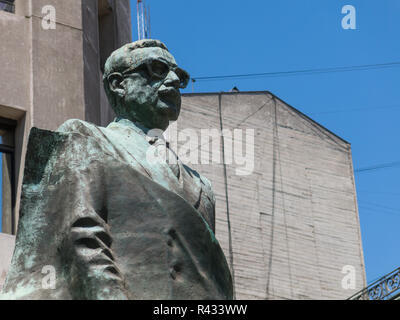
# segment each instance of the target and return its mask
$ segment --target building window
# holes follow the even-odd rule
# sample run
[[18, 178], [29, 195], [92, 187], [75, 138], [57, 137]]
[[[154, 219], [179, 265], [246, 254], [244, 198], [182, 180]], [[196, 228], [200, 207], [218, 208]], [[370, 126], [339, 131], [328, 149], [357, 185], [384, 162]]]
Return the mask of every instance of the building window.
[[0, 11], [4, 11], [14, 13], [15, 11], [15, 3], [14, 5], [15, 0], [0, 0]]
[[15, 174], [15, 128], [18, 122], [8, 119], [0, 118], [0, 168], [1, 172], [0, 177], [1, 177], [0, 186], [1, 193], [0, 202], [0, 232], [10, 234], [14, 234], [16, 229], [15, 222], [15, 205], [16, 201]]

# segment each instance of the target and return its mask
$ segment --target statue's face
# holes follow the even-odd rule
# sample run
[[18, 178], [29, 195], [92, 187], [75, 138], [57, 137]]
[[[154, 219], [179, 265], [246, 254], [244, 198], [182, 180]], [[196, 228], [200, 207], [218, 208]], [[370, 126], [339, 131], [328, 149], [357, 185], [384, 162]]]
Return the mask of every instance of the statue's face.
[[142, 48], [134, 50], [131, 54], [130, 59], [132, 62], [132, 66], [121, 74], [112, 74], [109, 81], [117, 94], [122, 98], [122, 105], [116, 111], [118, 115], [140, 123], [149, 129], [158, 128], [164, 130], [168, 127], [169, 122], [177, 119], [179, 115], [181, 106], [181, 97], [179, 89], [186, 87], [189, 77], [187, 73], [178, 67], [173, 56], [167, 51], [161, 48]]

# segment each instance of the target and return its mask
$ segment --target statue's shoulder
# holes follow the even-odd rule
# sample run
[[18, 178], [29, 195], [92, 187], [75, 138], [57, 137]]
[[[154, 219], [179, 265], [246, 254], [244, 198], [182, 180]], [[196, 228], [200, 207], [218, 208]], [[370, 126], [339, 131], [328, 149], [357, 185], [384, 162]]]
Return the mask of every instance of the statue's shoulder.
[[57, 129], [57, 132], [66, 133], [81, 133], [81, 134], [90, 136], [95, 135], [103, 128], [89, 122], [78, 119], [70, 119], [66, 121]]
[[99, 151], [102, 146], [96, 136], [101, 136], [98, 127], [93, 124], [77, 119], [72, 119], [65, 122], [55, 131], [32, 127], [30, 130], [25, 160], [24, 179], [24, 184], [38, 184], [45, 173], [46, 167], [55, 165], [55, 163], [61, 164], [65, 162], [59, 162], [60, 154], [62, 159], [67, 159], [66, 155], [70, 155], [75, 158], [78, 154], [70, 151], [75, 150], [79, 144], [86, 143], [90, 140], [91, 144], [91, 148], [98, 148]]

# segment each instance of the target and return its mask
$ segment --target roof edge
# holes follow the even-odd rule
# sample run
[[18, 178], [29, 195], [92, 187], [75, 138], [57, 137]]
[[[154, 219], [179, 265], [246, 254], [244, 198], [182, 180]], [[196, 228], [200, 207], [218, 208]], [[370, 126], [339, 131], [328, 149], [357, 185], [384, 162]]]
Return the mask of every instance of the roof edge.
[[229, 95], [252, 94], [269, 94], [269, 95], [283, 103], [292, 109], [301, 116], [305, 118], [307, 120], [318, 126], [336, 138], [340, 140], [346, 144], [350, 147], [351, 147], [351, 143], [336, 134], [311, 118], [299, 110], [280, 98], [271, 92], [267, 90], [263, 90], [265, 91], [250, 91], [228, 92], [211, 92], [189, 93], [183, 93], [182, 96], [186, 96], [207, 95]]

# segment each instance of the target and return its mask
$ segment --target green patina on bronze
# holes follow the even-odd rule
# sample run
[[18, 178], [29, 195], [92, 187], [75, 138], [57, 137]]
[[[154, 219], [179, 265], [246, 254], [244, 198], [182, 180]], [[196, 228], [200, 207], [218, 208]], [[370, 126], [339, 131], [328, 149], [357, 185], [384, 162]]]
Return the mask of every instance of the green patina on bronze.
[[61, 145], [63, 141], [63, 137], [56, 135], [49, 135], [42, 130], [36, 128], [32, 128], [31, 133], [29, 138], [30, 140], [28, 144], [31, 145], [36, 146], [36, 150], [28, 157], [27, 157], [25, 162], [24, 181], [27, 184], [38, 184], [41, 180], [44, 174], [45, 169], [50, 158], [52, 153], [57, 151], [57, 146]]
[[[104, 85], [108, 98], [117, 115], [116, 120], [105, 128], [80, 120], [68, 120], [55, 132], [35, 128], [31, 130], [27, 152], [22, 190], [20, 215], [16, 244], [11, 266], [3, 290], [3, 299], [232, 299], [232, 279], [224, 254], [215, 236], [215, 198], [209, 181], [177, 159], [175, 163], [164, 161], [153, 163], [148, 160], [147, 152], [154, 144], [171, 153], [163, 140], [146, 136], [150, 129], [165, 130], [170, 122], [178, 118], [181, 105], [180, 88], [185, 87], [189, 79], [188, 74], [178, 67], [173, 57], [161, 42], [154, 40], [145, 40], [128, 44], [114, 52], [105, 64]], [[47, 265], [54, 267], [56, 279], [55, 286], [46, 287], [46, 274], [41, 273]]]

